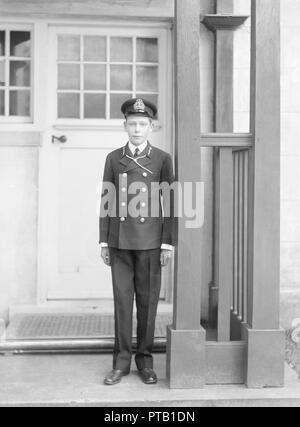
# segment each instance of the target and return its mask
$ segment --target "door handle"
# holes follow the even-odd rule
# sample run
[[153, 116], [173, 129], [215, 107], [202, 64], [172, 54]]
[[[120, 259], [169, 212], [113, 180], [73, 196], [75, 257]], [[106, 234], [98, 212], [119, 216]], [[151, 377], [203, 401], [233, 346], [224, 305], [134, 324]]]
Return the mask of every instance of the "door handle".
[[63, 144], [67, 142], [67, 137], [65, 135], [58, 137], [54, 135], [52, 135], [52, 143], [55, 143], [57, 141]]

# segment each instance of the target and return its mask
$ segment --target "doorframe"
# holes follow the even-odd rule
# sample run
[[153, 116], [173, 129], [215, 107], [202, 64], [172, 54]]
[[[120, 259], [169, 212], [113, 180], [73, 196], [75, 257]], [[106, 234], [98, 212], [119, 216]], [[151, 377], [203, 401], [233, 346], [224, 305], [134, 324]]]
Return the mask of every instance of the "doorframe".
[[[39, 126], [41, 132], [47, 132], [51, 115], [51, 102], [53, 96], [49, 82], [49, 76], [51, 53], [44, 46], [51, 46], [50, 34], [53, 27], [96, 27], [100, 25], [103, 27], [126, 27], [145, 28], [143, 27], [166, 29], [166, 47], [168, 57], [166, 61], [167, 71], [167, 75], [171, 77], [165, 89], [166, 95], [166, 104], [164, 121], [166, 124], [166, 132], [167, 138], [170, 142], [171, 153], [174, 159], [175, 152], [174, 133], [174, 104], [173, 99], [174, 89], [173, 53], [172, 44], [172, 22], [168, 21], [159, 21], [155, 22], [151, 21], [138, 21], [106, 20], [100, 19], [96, 21], [75, 19], [71, 20], [51, 20], [44, 19], [42, 20], [34, 20], [33, 26], [35, 31], [33, 31], [34, 42], [40, 47], [33, 52], [36, 56], [34, 59], [36, 67], [38, 71], [33, 77], [39, 76], [39, 81], [34, 81], [33, 89], [35, 99], [36, 99], [39, 86], [39, 96], [34, 109], [36, 114], [39, 109], [39, 105], [44, 105]], [[46, 186], [44, 169], [47, 159], [44, 154], [43, 145], [42, 139], [39, 152], [38, 203], [37, 272], [37, 305], [56, 306], [56, 301], [47, 301], [47, 257], [44, 255], [47, 251], [47, 239], [45, 231], [45, 218], [46, 214], [45, 203], [46, 197], [45, 190]], [[164, 302], [171, 303], [173, 298], [174, 269], [172, 267], [169, 281], [166, 291], [166, 298]], [[79, 304], [82, 305], [82, 300], [73, 300], [74, 306]], [[167, 110], [169, 107], [172, 112], [171, 118], [168, 118]], [[103, 130], [108, 130], [104, 124]], [[58, 305], [62, 303], [58, 301]]]

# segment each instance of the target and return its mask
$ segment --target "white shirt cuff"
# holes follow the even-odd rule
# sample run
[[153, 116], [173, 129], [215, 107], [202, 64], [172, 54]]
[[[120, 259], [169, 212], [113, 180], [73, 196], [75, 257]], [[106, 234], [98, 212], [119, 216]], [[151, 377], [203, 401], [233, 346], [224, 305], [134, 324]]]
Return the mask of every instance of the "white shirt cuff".
[[173, 250], [173, 246], [168, 244], [162, 244], [161, 247], [162, 250], [168, 250], [172, 251]]
[[[161, 247], [162, 250], [171, 250], [171, 251], [173, 250], [173, 246], [171, 245], [166, 244], [162, 244]], [[107, 248], [108, 246], [108, 244], [104, 242], [101, 242], [100, 244], [101, 248]]]

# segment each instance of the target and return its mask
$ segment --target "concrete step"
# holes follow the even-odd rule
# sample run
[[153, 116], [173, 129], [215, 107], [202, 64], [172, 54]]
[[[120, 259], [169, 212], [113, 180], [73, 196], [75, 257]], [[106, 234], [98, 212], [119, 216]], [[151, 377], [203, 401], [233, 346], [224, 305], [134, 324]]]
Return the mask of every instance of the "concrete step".
[[76, 407], [80, 406], [113, 407], [177, 407], [185, 406], [198, 407], [254, 407], [258, 406], [271, 407], [300, 407], [300, 383], [295, 372], [286, 367], [286, 387], [281, 389], [266, 389], [258, 390], [248, 389], [243, 386], [207, 386], [203, 389], [195, 390], [169, 390], [166, 376], [166, 355], [154, 355], [155, 367], [158, 377], [158, 384], [149, 386], [142, 383], [133, 364], [131, 374], [123, 379], [121, 383], [112, 387], [104, 386], [103, 379], [106, 373], [111, 369], [112, 361], [111, 355], [30, 355], [0, 357], [0, 376], [1, 380], [0, 395], [0, 407], [17, 406], [33, 407], [43, 406], [63, 406]]

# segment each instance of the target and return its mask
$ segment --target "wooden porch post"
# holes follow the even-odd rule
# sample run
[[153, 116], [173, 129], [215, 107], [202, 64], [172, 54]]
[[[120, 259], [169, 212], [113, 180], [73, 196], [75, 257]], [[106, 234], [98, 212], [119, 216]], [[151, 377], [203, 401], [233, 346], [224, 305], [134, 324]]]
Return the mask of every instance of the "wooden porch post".
[[[215, 104], [215, 133], [233, 133], [234, 103], [233, 97], [234, 93], [233, 82], [234, 75], [233, 71], [234, 63], [234, 31], [235, 29], [233, 21], [231, 18], [231, 26], [227, 25], [226, 29], [222, 29], [222, 27], [215, 27], [216, 47], [216, 72], [215, 81], [216, 87], [215, 91], [216, 95]], [[226, 14], [233, 13], [233, 0], [216, 0], [216, 14]], [[230, 22], [230, 18], [226, 19]]]
[[[201, 238], [202, 232], [200, 228], [187, 228], [186, 218], [178, 218], [178, 241], [176, 259], [175, 286], [174, 295], [174, 317], [172, 327], [168, 327], [167, 372], [170, 388], [202, 388], [205, 383], [205, 330], [200, 326], [201, 312]], [[200, 0], [175, 0], [175, 58], [176, 74], [175, 107], [177, 180], [183, 185], [187, 182], [192, 183], [201, 182], [201, 175], [200, 116]]]
[[280, 270], [280, 0], [252, 0], [252, 68], [251, 125], [254, 138], [254, 148], [250, 150], [249, 163], [249, 231], [248, 242], [249, 290], [248, 325], [243, 326], [243, 334], [248, 344], [246, 382], [249, 387], [283, 386], [284, 378], [284, 334], [279, 324]]
[[[233, 266], [233, 242], [232, 238], [233, 222], [233, 211], [232, 207], [233, 201], [233, 161], [232, 150], [226, 149], [214, 149], [214, 165], [215, 169], [214, 184], [215, 209], [214, 216], [215, 220], [214, 265], [214, 281], [211, 291], [210, 309], [211, 314], [217, 313], [217, 341], [230, 341], [230, 322], [232, 299], [232, 288], [233, 272], [231, 266]], [[215, 28], [215, 52], [216, 57], [215, 82], [215, 132], [220, 133], [233, 133], [233, 112], [234, 108], [233, 91], [233, 65], [234, 61], [233, 54], [233, 48], [234, 38], [233, 31]], [[233, 13], [233, 0], [216, 0], [216, 14]], [[216, 304], [216, 310], [212, 307]]]

